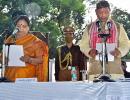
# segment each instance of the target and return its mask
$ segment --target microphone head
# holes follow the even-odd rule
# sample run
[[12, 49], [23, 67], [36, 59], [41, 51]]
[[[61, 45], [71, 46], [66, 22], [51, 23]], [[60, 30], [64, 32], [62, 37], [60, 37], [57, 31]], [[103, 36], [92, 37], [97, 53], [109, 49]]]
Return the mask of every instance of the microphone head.
[[112, 23], [109, 21], [108, 20], [107, 25], [108, 29], [111, 29], [112, 27]]
[[98, 32], [102, 31], [101, 30], [101, 24], [99, 20], [95, 22], [97, 23], [96, 24]]
[[96, 20], [96, 25], [99, 29], [101, 23], [100, 23], [99, 19], [97, 22]]
[[17, 27], [16, 27], [13, 32], [12, 34], [14, 35], [15, 34], [18, 32], [19, 32], [19, 28]]

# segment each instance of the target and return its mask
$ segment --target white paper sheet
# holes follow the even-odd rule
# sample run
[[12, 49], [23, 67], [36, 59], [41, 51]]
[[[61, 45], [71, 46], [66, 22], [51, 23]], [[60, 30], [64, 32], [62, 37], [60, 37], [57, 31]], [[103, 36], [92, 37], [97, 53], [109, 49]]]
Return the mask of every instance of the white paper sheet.
[[[25, 62], [21, 61], [20, 58], [20, 57], [24, 55], [23, 48], [23, 46], [21, 45], [9, 45], [11, 46], [6, 45], [5, 47], [6, 53], [5, 54], [7, 58], [7, 55], [9, 59], [8, 64], [9, 67], [13, 66], [20, 67], [20, 66], [24, 67], [25, 66]], [[9, 50], [9, 55], [8, 53]], [[9, 49], [8, 50], [8, 48], [9, 48]]]
[[[108, 61], [114, 61], [114, 56], [110, 54], [110, 52], [115, 50], [116, 44], [114, 43], [106, 43], [107, 54], [108, 56]], [[99, 53], [96, 57], [96, 60], [100, 60], [98, 59], [102, 60], [102, 54], [101, 56], [102, 52], [102, 43], [97, 43], [96, 46], [96, 51], [97, 49], [100, 54], [99, 56]]]

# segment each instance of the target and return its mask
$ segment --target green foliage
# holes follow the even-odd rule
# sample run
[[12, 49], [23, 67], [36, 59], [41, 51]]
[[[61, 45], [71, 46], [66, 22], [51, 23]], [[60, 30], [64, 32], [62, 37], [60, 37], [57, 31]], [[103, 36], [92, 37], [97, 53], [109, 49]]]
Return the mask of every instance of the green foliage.
[[[0, 0], [0, 16], [1, 20], [0, 25], [0, 32], [4, 32], [2, 31], [6, 28], [9, 28], [11, 33], [14, 27], [14, 23], [13, 22], [17, 17], [18, 16], [22, 14], [26, 14], [29, 16], [31, 22], [30, 29], [33, 31], [40, 31], [44, 33], [49, 35], [49, 48], [53, 50], [50, 51], [54, 52], [52, 51], [58, 46], [64, 43], [64, 40], [62, 34], [62, 28], [66, 26], [71, 25], [75, 27], [76, 29], [80, 29], [82, 27], [83, 21], [83, 16], [85, 13], [85, 5], [83, 4], [83, 0]], [[34, 15], [32, 18], [31, 14], [37, 12], [37, 11], [36, 7], [31, 8], [27, 8], [32, 12], [30, 12], [27, 14], [27, 10], [26, 10], [28, 5], [32, 3], [35, 3], [39, 5], [41, 10], [39, 15], [34, 17]]]
[[124, 27], [129, 37], [130, 40], [130, 14], [125, 11], [123, 11], [119, 9], [117, 9], [115, 8], [112, 13], [112, 18], [116, 21], [122, 24], [123, 24]]

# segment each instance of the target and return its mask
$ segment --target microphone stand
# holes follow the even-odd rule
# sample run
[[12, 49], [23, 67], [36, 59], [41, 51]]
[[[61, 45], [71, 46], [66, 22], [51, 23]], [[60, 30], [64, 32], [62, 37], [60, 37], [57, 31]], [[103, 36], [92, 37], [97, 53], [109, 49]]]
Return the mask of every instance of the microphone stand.
[[107, 37], [111, 36], [109, 35], [111, 34], [101, 34], [97, 35], [102, 39], [102, 72], [100, 76], [99, 75], [98, 79], [93, 80], [93, 82], [114, 82], [114, 80], [110, 79], [110, 75], [107, 75], [106, 72], [106, 65], [108, 62], [108, 58], [106, 45]]
[[[6, 59], [6, 53], [5, 53], [6, 52], [6, 44], [3, 44], [2, 48], [3, 47], [3, 50], [2, 49], [1, 78], [0, 78], [0, 82], [12, 82], [4, 77], [4, 74], [5, 74], [5, 69], [7, 65], [6, 65], [6, 61], [5, 60]], [[8, 51], [8, 54], [9, 54], [9, 51]], [[7, 55], [7, 57], [10, 55]], [[7, 60], [7, 63], [8, 63], [8, 60]], [[9, 47], [8, 48], [9, 49]], [[8, 59], [8, 58], [7, 58]]]
[[80, 71], [82, 74], [82, 81], [85, 82], [86, 80], [87, 78], [88, 80], [87, 76], [88, 78], [87, 73], [87, 57], [85, 56], [83, 57], [84, 63], [84, 69]]
[[[9, 55], [9, 50], [10, 52], [9, 48], [10, 50], [10, 45], [15, 44], [13, 43], [6, 43], [8, 44], [3, 43], [2, 46], [3, 50], [2, 51], [2, 57], [1, 68], [0, 66], [1, 70], [1, 73], [0, 82], [11, 82], [11, 81], [7, 79], [4, 75], [5, 75], [5, 68], [8, 67]], [[6, 45], [8, 48], [9, 49], [6, 49]], [[6, 58], [7, 56], [7, 60]], [[6, 55], [6, 53], [7, 53], [7, 54]]]

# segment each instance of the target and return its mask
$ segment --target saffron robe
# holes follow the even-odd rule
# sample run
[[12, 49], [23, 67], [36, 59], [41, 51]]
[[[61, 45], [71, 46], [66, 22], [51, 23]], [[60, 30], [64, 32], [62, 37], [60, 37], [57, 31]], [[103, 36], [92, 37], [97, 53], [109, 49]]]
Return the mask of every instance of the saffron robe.
[[[27, 63], [25, 67], [19, 67], [13, 66], [15, 67], [9, 67], [5, 68], [5, 77], [10, 80], [13, 81], [15, 81], [16, 78], [32, 78], [36, 77], [39, 82], [48, 81], [48, 47], [46, 43], [39, 39], [35, 36], [31, 34], [27, 34], [27, 35], [21, 38], [15, 40], [15, 44], [18, 45], [23, 45], [24, 53], [24, 55], [26, 55], [32, 58], [41, 57], [42, 55], [43, 61], [43, 62], [39, 64], [35, 65]], [[4, 42], [6, 43], [10, 43], [14, 42], [14, 40], [11, 36]]]

